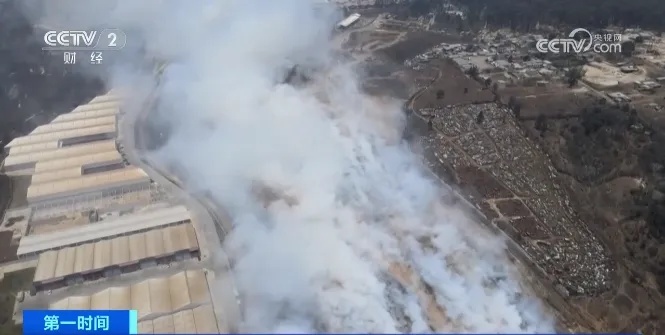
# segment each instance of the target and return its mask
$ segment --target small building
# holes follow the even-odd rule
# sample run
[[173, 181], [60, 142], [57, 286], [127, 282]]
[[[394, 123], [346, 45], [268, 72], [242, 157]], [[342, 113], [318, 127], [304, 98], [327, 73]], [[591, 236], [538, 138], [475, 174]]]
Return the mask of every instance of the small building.
[[539, 74], [545, 77], [549, 77], [553, 75], [554, 73], [555, 72], [549, 69], [543, 68], [538, 71]]
[[346, 29], [357, 22], [360, 18], [362, 16], [358, 13], [354, 13], [338, 23], [336, 27], [341, 30], [342, 29]]
[[633, 65], [627, 65], [620, 67], [620, 70], [625, 73], [632, 73], [637, 71], [639, 69]]
[[613, 100], [618, 103], [626, 103], [631, 101], [631, 100], [628, 96], [621, 92], [612, 92], [606, 94]]
[[636, 81], [635, 84], [636, 88], [641, 91], [647, 91], [652, 92], [661, 87], [661, 84], [657, 82], [653, 81]]
[[509, 62], [505, 60], [497, 60], [493, 65], [498, 68], [504, 70], [508, 69], [510, 66], [510, 62]]
[[456, 57], [458, 58], [453, 58], [453, 60], [461, 70], [465, 72], [467, 71], [474, 66], [469, 60], [462, 57]]

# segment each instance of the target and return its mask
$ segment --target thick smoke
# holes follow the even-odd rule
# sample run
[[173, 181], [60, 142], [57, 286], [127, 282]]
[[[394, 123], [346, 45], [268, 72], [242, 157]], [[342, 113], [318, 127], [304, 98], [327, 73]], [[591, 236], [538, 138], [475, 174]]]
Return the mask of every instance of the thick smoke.
[[[225, 243], [231, 258], [244, 309], [243, 332], [427, 332], [431, 331], [516, 332], [553, 332], [552, 320], [543, 313], [538, 302], [528, 296], [506, 256], [504, 242], [486, 232], [458, 207], [445, 201], [446, 191], [423, 170], [419, 159], [400, 138], [405, 122], [398, 102], [367, 97], [360, 90], [355, 69], [337, 57], [330, 38], [331, 28], [341, 14], [332, 8], [300, 0], [260, 1], [60, 1], [42, 12], [41, 21], [52, 25], [107, 26], [121, 28], [144, 39], [146, 48], [126, 49], [122, 63], [111, 71], [110, 83], [127, 88], [140, 82], [141, 88], [126, 92], [145, 92], [146, 85], [156, 90], [159, 112], [174, 129], [167, 143], [156, 155], [166, 165], [177, 165], [192, 192], [207, 191], [230, 212], [236, 227]], [[146, 57], [169, 61], [158, 85], [145, 82], [146, 73], [136, 69]], [[284, 78], [294, 64], [311, 69], [307, 83], [294, 86], [284, 83]]]

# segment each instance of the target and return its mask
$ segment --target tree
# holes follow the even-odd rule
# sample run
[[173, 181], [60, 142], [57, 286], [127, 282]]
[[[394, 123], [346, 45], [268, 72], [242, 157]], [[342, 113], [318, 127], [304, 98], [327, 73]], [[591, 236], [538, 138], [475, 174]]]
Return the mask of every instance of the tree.
[[439, 100], [443, 99], [445, 96], [445, 91], [441, 89], [440, 89], [436, 91], [436, 99]]
[[629, 57], [631, 57], [635, 50], [635, 42], [629, 40], [622, 43], [621, 44], [621, 52], [624, 56]]
[[508, 102], [508, 107], [512, 109], [517, 103], [517, 98], [514, 96], [510, 96]]
[[[584, 27], [591, 30], [599, 30], [609, 25], [638, 26], [652, 30], [664, 30], [665, 22], [662, 18], [665, 7], [665, 2], [656, 0], [629, 1], [621, 0], [563, 1], [540, 0], [450, 0], [455, 4], [461, 5], [467, 8], [467, 16], [477, 20], [481, 18], [483, 22], [487, 21], [488, 25], [503, 27], [511, 27], [526, 31], [531, 28], [535, 28], [539, 23], [545, 25]], [[558, 34], [549, 38], [550, 39], [562, 37]]]
[[513, 111], [516, 118], [519, 119], [521, 115], [521, 103], [518, 102], [513, 108]]
[[628, 115], [627, 126], [627, 128], [629, 128], [639, 122], [637, 111], [636, 109], [631, 109]]
[[584, 74], [584, 72], [583, 68], [578, 66], [579, 67], [573, 67], [569, 69], [568, 70], [565, 75], [566, 80], [568, 84], [571, 88], [577, 84], [579, 80], [583, 78]]
[[464, 21], [460, 16], [456, 15], [455, 14], [455, 18], [457, 22], [457, 24], [456, 29], [458, 33], [460, 33], [464, 31], [465, 29]]
[[627, 114], [629, 113], [631, 108], [630, 109], [630, 104], [626, 103], [622, 103], [620, 109], [621, 107], [622, 112], [626, 113]]
[[547, 130], [547, 120], [545, 116], [542, 113], [538, 115], [535, 121], [535, 126], [536, 130], [540, 131], [542, 137], [543, 133]]
[[408, 8], [409, 12], [410, 12], [411, 16], [417, 17], [421, 16], [426, 15], [431, 12], [433, 8], [434, 2], [429, 1], [425, 0], [415, 0], [410, 3], [410, 4]]
[[484, 115], [483, 111], [481, 111], [477, 114], [476, 119], [476, 123], [478, 124], [482, 124], [484, 120]]
[[520, 119], [521, 108], [521, 104], [514, 95], [509, 98], [508, 105], [508, 107], [512, 110], [516, 118]]
[[467, 74], [472, 78], [475, 80], [477, 80], [479, 75], [479, 71], [477, 67], [474, 65], [467, 70]]

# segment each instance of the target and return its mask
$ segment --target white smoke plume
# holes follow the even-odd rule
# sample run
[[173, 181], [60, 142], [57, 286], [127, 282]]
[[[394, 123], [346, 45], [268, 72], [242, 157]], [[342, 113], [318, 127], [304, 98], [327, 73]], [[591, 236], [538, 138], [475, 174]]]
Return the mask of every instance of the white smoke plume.
[[[32, 8], [29, 12], [50, 25], [98, 26], [120, 28], [145, 40], [145, 50], [125, 49], [121, 63], [113, 67], [109, 81], [116, 86], [145, 85], [145, 72], [136, 69], [144, 55], [169, 61], [159, 86], [147, 84], [156, 90], [160, 111], [174, 128], [168, 142], [156, 155], [166, 164], [177, 163], [191, 191], [207, 191], [232, 214], [235, 227], [225, 243], [234, 264], [234, 272], [243, 303], [242, 331], [249, 332], [495, 332], [528, 333], [553, 331], [553, 321], [520, 284], [519, 275], [507, 259], [503, 241], [486, 232], [459, 207], [444, 200], [447, 192], [422, 169], [421, 159], [400, 139], [405, 121], [398, 102], [376, 99], [362, 94], [355, 69], [337, 56], [330, 39], [330, 30], [341, 14], [329, 7], [302, 0], [168, 1], [58, 1], [39, 14]], [[310, 81], [297, 87], [280, 82], [294, 63], [312, 69]]]

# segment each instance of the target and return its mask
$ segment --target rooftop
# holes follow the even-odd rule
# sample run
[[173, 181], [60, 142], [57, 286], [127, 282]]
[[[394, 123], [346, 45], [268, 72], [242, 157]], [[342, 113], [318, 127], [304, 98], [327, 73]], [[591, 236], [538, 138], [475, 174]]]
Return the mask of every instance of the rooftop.
[[189, 224], [180, 224], [180, 225], [165, 227], [127, 236], [120, 236], [113, 238], [55, 250], [47, 251], [39, 255], [38, 265], [35, 273], [34, 282], [44, 282], [62, 279], [69, 275], [82, 274], [105, 269], [112, 266], [121, 266], [136, 263], [146, 259], [168, 256], [183, 251], [193, 251], [198, 250], [198, 243], [193, 227]]
[[92, 118], [83, 119], [67, 120], [61, 122], [45, 124], [46, 125], [39, 126], [30, 133], [32, 134], [38, 134], [77, 129], [99, 126], [106, 125], [111, 125], [116, 123], [116, 118], [113, 114], [108, 116], [103, 116]]
[[83, 144], [69, 147], [65, 147], [54, 149], [44, 149], [44, 151], [33, 152], [22, 154], [10, 155], [5, 159], [4, 164], [5, 169], [11, 167], [28, 163], [34, 163], [56, 159], [69, 158], [101, 152], [116, 150], [116, 145], [114, 140], [103, 141]]
[[75, 113], [69, 113], [60, 115], [55, 118], [51, 123], [52, 124], [82, 120], [98, 118], [108, 116], [114, 116], [119, 112], [118, 108], [107, 108], [105, 109], [93, 110], [85, 112]]
[[48, 234], [30, 235], [26, 236], [21, 239], [18, 251], [18, 255], [23, 255], [46, 251], [111, 237], [167, 225], [180, 222], [185, 222], [190, 221], [190, 214], [186, 207], [182, 206], [174, 206], [176, 207], [164, 208], [142, 213], [133, 213], [129, 215], [122, 216], [116, 219], [109, 219], [101, 222], [88, 224], [82, 227], [78, 227], [54, 232]]
[[137, 310], [139, 323], [144, 323], [143, 327], [150, 327], [145, 324], [152, 321], [155, 333], [168, 333], [168, 331], [159, 329], [163, 323], [170, 323], [175, 326], [173, 318], [181, 318], [183, 311], [189, 311], [193, 314], [197, 308], [208, 306], [209, 308], [198, 310], [201, 323], [193, 325], [195, 329], [191, 329], [191, 325], [178, 325], [184, 329], [176, 333], [193, 333], [202, 330], [218, 332], [218, 328], [210, 305], [211, 297], [204, 270], [187, 270], [168, 277], [161, 277], [148, 279], [129, 286], [111, 287], [90, 295], [69, 297], [51, 304], [50, 309], [86, 310], [93, 309], [124, 309]]
[[[61, 179], [43, 183], [33, 184], [28, 188], [27, 198], [29, 202], [41, 201], [55, 197], [59, 195], [72, 195], [72, 192], [79, 192], [93, 191], [103, 187], [120, 186], [140, 182], [150, 183], [150, 179], [142, 169], [134, 167], [127, 167], [127, 168], [88, 175], [79, 175], [75, 177], [66, 179]], [[72, 174], [70, 169], [70, 172], [62, 172]]]
[[89, 164], [122, 160], [122, 157], [117, 150], [108, 150], [110, 151], [97, 152], [80, 156], [49, 160], [45, 161], [41, 161], [36, 164], [34, 169], [36, 174], [44, 173], [52, 171], [56, 171], [73, 167], [78, 167]]
[[90, 127], [64, 130], [49, 132], [35, 133], [25, 136], [16, 138], [6, 145], [11, 148], [22, 145], [26, 145], [45, 142], [65, 140], [66, 139], [98, 134], [113, 133], [117, 132], [115, 122], [111, 124], [101, 125]]

